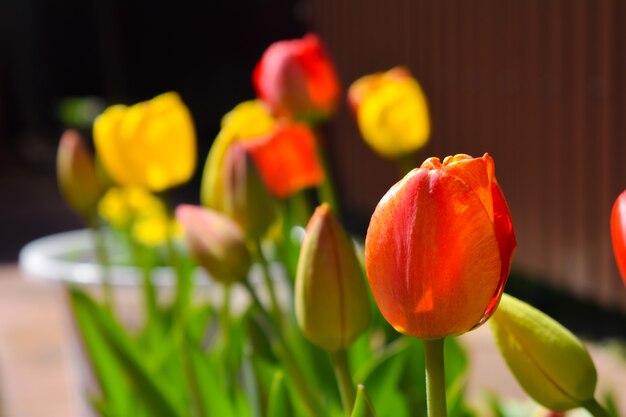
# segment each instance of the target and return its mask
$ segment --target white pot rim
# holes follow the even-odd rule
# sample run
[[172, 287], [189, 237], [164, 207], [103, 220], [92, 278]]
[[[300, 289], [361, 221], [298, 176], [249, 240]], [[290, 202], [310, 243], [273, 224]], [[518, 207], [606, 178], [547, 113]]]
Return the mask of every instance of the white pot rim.
[[[100, 285], [105, 274], [101, 264], [87, 260], [91, 256], [85, 256], [94, 252], [94, 240], [89, 229], [80, 229], [51, 235], [36, 239], [25, 245], [19, 253], [19, 265], [27, 279], [44, 282], [56, 282], [86, 285]], [[140, 284], [142, 277], [141, 271], [134, 267], [114, 265], [108, 268], [108, 274], [111, 284], [117, 286], [136, 286]], [[155, 285], [166, 287], [175, 285], [175, 275], [170, 267], [165, 266], [152, 269], [152, 279]], [[210, 285], [211, 283], [205, 272], [198, 268], [195, 273], [196, 285]], [[68, 259], [68, 254], [73, 252], [83, 256], [77, 256], [80, 260], [74, 260]]]

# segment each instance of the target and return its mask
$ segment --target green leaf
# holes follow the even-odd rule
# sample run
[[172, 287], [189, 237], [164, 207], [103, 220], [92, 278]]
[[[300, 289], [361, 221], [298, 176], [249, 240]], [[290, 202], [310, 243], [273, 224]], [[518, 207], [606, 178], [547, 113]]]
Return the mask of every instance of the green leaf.
[[408, 417], [410, 412], [406, 398], [400, 391], [402, 377], [406, 368], [410, 343], [409, 339], [405, 338], [401, 338], [389, 346], [385, 352], [380, 356], [374, 358], [367, 364], [356, 372], [355, 377], [355, 381], [368, 387], [369, 397], [376, 408], [379, 417]]
[[604, 397], [604, 402], [605, 408], [608, 413], [610, 417], [619, 417], [622, 415], [619, 410], [614, 395], [611, 393], [607, 393]]
[[233, 403], [224, 379], [223, 363], [218, 355], [213, 352], [209, 355], [202, 352], [199, 346], [192, 343], [187, 344], [187, 353], [189, 358], [192, 381], [196, 386], [202, 412], [205, 416], [212, 417], [239, 417], [235, 411], [235, 407]]
[[277, 371], [274, 376], [268, 400], [267, 417], [289, 417], [293, 416], [293, 409], [289, 397], [288, 391], [286, 387], [284, 375], [282, 371]]
[[101, 308], [84, 292], [77, 288], [71, 288], [70, 293], [70, 299], [75, 315], [89, 322], [93, 327], [93, 334], [97, 333], [102, 337], [99, 341], [109, 350], [119, 367], [123, 368], [126, 377], [130, 383], [130, 387], [138, 397], [145, 401], [146, 407], [150, 409], [152, 416], [157, 417], [173, 417], [185, 415], [182, 411], [176, 408], [165, 387], [161, 385], [159, 376], [150, 369], [148, 365], [144, 362], [143, 357], [131, 340], [109, 314], [102, 314]]
[[351, 417], [376, 417], [376, 415], [367, 394], [364, 386], [360, 384], [357, 388], [357, 394], [354, 407], [351, 414]]
[[70, 303], [77, 328], [102, 394], [102, 398], [93, 398], [92, 405], [98, 410], [104, 410], [106, 405], [106, 409], [110, 414], [121, 415], [128, 415], [132, 398], [126, 386], [126, 379], [122, 368], [116, 358], [115, 354], [110, 348], [95, 324], [93, 315], [109, 315], [108, 311], [100, 307], [94, 306], [92, 314], [83, 313], [84, 307], [75, 292], [70, 289], [69, 293]]

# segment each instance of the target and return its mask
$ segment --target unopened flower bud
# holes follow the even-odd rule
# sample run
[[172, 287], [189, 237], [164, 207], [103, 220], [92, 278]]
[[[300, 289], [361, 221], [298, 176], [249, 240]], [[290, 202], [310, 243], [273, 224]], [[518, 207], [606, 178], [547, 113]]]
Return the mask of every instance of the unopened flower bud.
[[223, 212], [236, 221], [241, 227], [248, 238], [256, 240], [264, 235], [276, 218], [276, 212], [273, 199], [266, 187], [250, 155], [242, 144], [233, 143], [227, 152], [223, 169], [224, 192], [223, 197]]
[[297, 270], [295, 296], [295, 307], [297, 321], [305, 336], [315, 344], [331, 352], [348, 348], [355, 339], [367, 328], [370, 317], [370, 305], [362, 270], [356, 255], [354, 245], [330, 210], [327, 204], [317, 208], [307, 227], [307, 233], [302, 246]]
[[224, 284], [231, 284], [245, 279], [251, 264], [251, 257], [246, 245], [243, 233], [238, 225], [231, 219], [213, 210], [191, 205], [181, 205], [176, 208], [176, 217], [181, 225], [187, 246], [192, 256], [215, 280]]
[[507, 364], [521, 386], [535, 401], [551, 410], [564, 411], [579, 407], [593, 399], [597, 378], [595, 366], [587, 350], [580, 340], [556, 321], [533, 307], [511, 296], [503, 294], [499, 307], [492, 317], [491, 326], [496, 343]]
[[60, 190], [67, 204], [84, 218], [92, 218], [98, 200], [103, 191], [103, 186], [96, 173], [92, 156], [83, 143], [79, 133], [74, 130], [66, 130], [62, 136], [59, 145], [57, 155], [57, 178]]

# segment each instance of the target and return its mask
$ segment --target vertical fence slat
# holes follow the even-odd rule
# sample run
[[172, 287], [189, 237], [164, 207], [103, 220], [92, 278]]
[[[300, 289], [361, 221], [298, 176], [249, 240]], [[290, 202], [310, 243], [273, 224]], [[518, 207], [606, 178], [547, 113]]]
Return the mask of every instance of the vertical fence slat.
[[[626, 310], [626, 295], [613, 262], [608, 224], [611, 205], [616, 195], [626, 187], [626, 119], [623, 115], [626, 104], [626, 55], [624, 51], [626, 3], [619, 0], [586, 0], [522, 1], [480, 0], [469, 3], [461, 0], [380, 2], [365, 0], [313, 0], [313, 28], [325, 38], [330, 50], [339, 54], [335, 58], [346, 87], [360, 75], [405, 63], [417, 75], [430, 99], [434, 137], [419, 158], [457, 153], [490, 151], [496, 159], [497, 173], [513, 213], [519, 241], [515, 264], [546, 280], [577, 295]], [[347, 208], [366, 222], [382, 194], [397, 180], [396, 167], [390, 162], [380, 160], [363, 144], [348, 112], [344, 108], [331, 128], [334, 159]]]

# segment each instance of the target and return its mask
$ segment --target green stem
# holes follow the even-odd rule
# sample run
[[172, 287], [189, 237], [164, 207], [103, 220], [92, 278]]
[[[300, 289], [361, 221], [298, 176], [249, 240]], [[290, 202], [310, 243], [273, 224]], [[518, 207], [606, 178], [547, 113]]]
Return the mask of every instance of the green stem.
[[316, 129], [316, 133], [318, 148], [318, 156], [322, 165], [325, 174], [323, 182], [317, 188], [320, 202], [327, 202], [331, 208], [338, 217], [340, 217], [340, 207], [335, 185], [334, 184], [333, 177], [326, 152], [325, 146], [320, 129]]
[[356, 392], [349, 368], [347, 353], [345, 349], [341, 349], [335, 352], [332, 352], [333, 365], [339, 388], [343, 406], [346, 416], [350, 417], [356, 398]]
[[403, 177], [416, 167], [415, 154], [411, 153], [409, 154], [403, 155], [397, 158], [396, 161], [402, 177]]
[[224, 346], [228, 350], [230, 342], [230, 309], [231, 287], [230, 283], [223, 286], [224, 291], [220, 315], [221, 323], [221, 327]]
[[113, 292], [110, 280], [110, 263], [106, 249], [103, 235], [97, 224], [96, 220], [87, 222], [91, 231], [92, 238], [94, 242], [94, 247], [96, 258], [101, 267], [102, 272], [101, 279], [104, 306], [108, 311], [112, 312], [114, 308], [114, 299]]
[[283, 358], [285, 366], [294, 384], [296, 390], [302, 399], [307, 413], [311, 417], [318, 417], [326, 414], [321, 412], [321, 408], [310, 389], [309, 385], [307, 384], [299, 367], [280, 331], [277, 324], [265, 308], [261, 302], [253, 287], [247, 281], [243, 283], [252, 299], [253, 303], [269, 325], [271, 330], [275, 337], [275, 343], [272, 343], [272, 347], [279, 357]]
[[443, 353], [444, 339], [424, 340], [426, 364], [426, 381], [428, 417], [447, 417], [446, 402], [445, 380], [444, 369], [444, 357]]
[[142, 286], [144, 294], [145, 312], [147, 327], [150, 327], [150, 325], [154, 320], [158, 311], [157, 304], [158, 306], [156, 289], [152, 280], [152, 269], [148, 258], [144, 252], [144, 248], [139, 244], [129, 235], [129, 244], [131, 248], [134, 266], [135, 264], [141, 269], [142, 279]]
[[607, 411], [594, 399], [596, 398], [593, 398], [587, 402], [583, 404], [583, 407], [588, 411], [595, 417], [609, 417], [609, 415]]
[[260, 240], [257, 240], [255, 249], [257, 258], [260, 265], [262, 269], [263, 277], [269, 294], [271, 305], [271, 309], [270, 311], [279, 327], [282, 326], [280, 313], [281, 313], [280, 305], [279, 305], [273, 280], [269, 270], [269, 266], [267, 260], [264, 255], [262, 249]]

